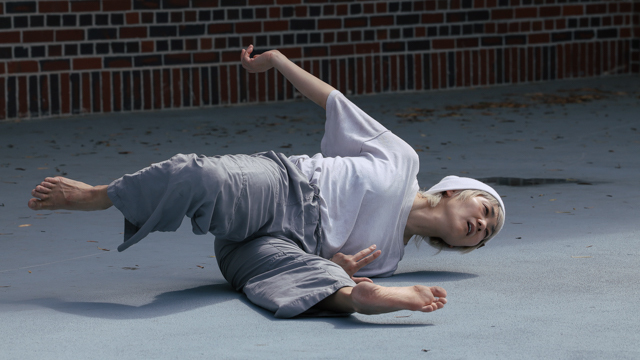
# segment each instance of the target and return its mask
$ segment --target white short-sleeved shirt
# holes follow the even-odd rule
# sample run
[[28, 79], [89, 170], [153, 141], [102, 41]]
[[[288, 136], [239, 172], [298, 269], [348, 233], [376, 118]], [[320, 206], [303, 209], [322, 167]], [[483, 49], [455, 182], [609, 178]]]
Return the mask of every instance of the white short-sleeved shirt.
[[352, 255], [374, 244], [382, 251], [381, 256], [358, 272], [357, 276], [392, 276], [404, 254], [403, 234], [410, 210], [419, 187], [416, 178], [419, 168], [419, 160], [417, 154], [408, 144], [385, 128], [350, 101], [336, 89], [327, 98], [325, 133], [321, 143], [322, 154], [295, 156], [289, 158], [320, 190], [320, 213], [324, 236], [320, 256], [330, 258], [338, 252]]

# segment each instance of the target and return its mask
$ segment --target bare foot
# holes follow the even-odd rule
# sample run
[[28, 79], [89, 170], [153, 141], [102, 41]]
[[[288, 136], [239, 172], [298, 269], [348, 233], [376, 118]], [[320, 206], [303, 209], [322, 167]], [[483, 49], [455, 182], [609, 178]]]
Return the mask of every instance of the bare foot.
[[431, 312], [442, 308], [446, 302], [446, 292], [443, 288], [435, 286], [431, 287], [417, 285], [406, 287], [385, 287], [367, 282], [361, 282], [351, 289], [351, 298], [356, 312], [364, 314], [378, 314], [402, 310], [408, 310], [426, 312]]
[[109, 208], [112, 204], [107, 194], [107, 185], [95, 186], [62, 177], [47, 177], [43, 182], [35, 187], [31, 193], [34, 198], [30, 199], [28, 203], [29, 208], [35, 210], [39, 210], [43, 209], [50, 210], [60, 209], [89, 211], [94, 210], [103, 210]]

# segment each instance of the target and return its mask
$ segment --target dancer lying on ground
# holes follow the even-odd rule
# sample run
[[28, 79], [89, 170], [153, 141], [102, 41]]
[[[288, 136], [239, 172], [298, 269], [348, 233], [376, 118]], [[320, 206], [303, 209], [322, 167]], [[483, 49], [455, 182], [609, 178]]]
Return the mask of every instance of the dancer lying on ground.
[[272, 151], [250, 155], [230, 155], [210, 157], [181, 154], [114, 181], [109, 185], [94, 186], [61, 177], [47, 178], [33, 190], [28, 206], [32, 209], [104, 210], [114, 205], [125, 217], [125, 242], [118, 247], [121, 252], [154, 231], [176, 231], [185, 215], [191, 219], [194, 234], [215, 234], [215, 255], [222, 273], [235, 289], [244, 292], [250, 301], [275, 313], [275, 317], [352, 313], [376, 314], [405, 309], [428, 312], [442, 308], [446, 303], [446, 290], [436, 286], [384, 287], [373, 283], [368, 277], [393, 275], [412, 236], [438, 247], [467, 251], [481, 247], [500, 230], [504, 222], [504, 203], [491, 187], [472, 179], [448, 176], [426, 192], [420, 192], [416, 179], [419, 163], [418, 155], [411, 147], [361, 110], [335, 89], [297, 66], [276, 50], [250, 57], [253, 46], [241, 53], [242, 65], [250, 72], [263, 72], [275, 66], [301, 93], [327, 110], [325, 133], [321, 143], [322, 154], [285, 157]]

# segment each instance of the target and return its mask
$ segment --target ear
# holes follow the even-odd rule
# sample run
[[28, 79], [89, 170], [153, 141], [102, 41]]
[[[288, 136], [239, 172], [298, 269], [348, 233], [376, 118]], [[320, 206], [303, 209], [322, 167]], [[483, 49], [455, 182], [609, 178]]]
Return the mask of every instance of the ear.
[[443, 192], [443, 197], [448, 198], [449, 198], [453, 197], [456, 193], [461, 192], [458, 190], [448, 190]]

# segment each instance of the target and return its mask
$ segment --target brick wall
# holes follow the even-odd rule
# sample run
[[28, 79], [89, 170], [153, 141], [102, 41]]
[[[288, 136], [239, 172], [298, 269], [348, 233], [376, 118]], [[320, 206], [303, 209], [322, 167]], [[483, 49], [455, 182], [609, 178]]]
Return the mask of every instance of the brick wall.
[[280, 101], [300, 96], [275, 70], [260, 74], [247, 74], [238, 62], [240, 48], [253, 43], [259, 52], [276, 47], [303, 67], [348, 94], [410, 91], [503, 84], [640, 72], [640, 1], [534, 0], [460, 0], [384, 1], [280, 0], [110, 0], [57, 1], [0, 1], [0, 119], [58, 116], [73, 114], [151, 110], [211, 106], [249, 102]]

